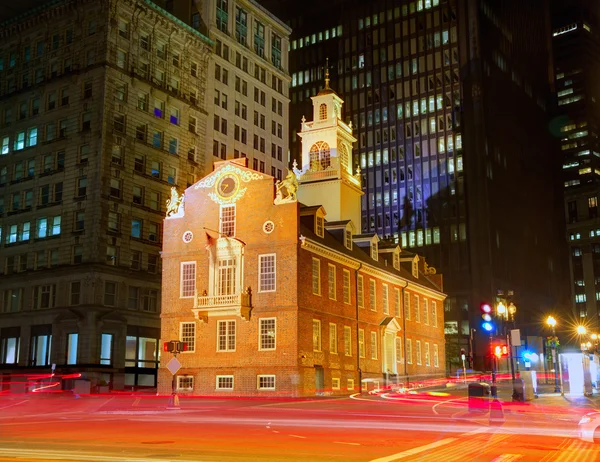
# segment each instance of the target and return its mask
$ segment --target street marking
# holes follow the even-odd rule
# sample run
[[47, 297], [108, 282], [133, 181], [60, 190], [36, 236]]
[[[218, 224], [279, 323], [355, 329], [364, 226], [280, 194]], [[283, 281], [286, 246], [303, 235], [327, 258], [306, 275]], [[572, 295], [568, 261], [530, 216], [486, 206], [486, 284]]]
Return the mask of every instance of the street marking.
[[360, 446], [360, 443], [348, 442], [340, 442], [336, 441], [333, 443], [337, 444], [341, 444], [350, 445]]
[[[48, 460], [69, 461], [88, 461], [111, 462], [156, 462], [164, 459], [124, 456], [110, 456], [102, 454], [86, 453], [71, 453], [66, 451], [50, 450], [46, 449], [42, 450], [26, 449], [20, 449], [0, 448], [0, 456], [15, 457], [20, 458], [25, 457]], [[203, 462], [198, 460], [183, 460], [182, 462]]]
[[141, 397], [139, 397], [133, 402], [132, 407], [138, 406], [141, 400]]
[[446, 445], [458, 440], [458, 438], [447, 438], [429, 444], [418, 447], [405, 451], [389, 456], [371, 460], [370, 462], [390, 462], [407, 457], [436, 448], [442, 446]]
[[510, 462], [515, 461], [523, 457], [523, 455], [519, 454], [504, 454], [492, 460], [491, 462]]
[[306, 439], [308, 437], [296, 435], [290, 434], [287, 436], [298, 438]]
[[19, 405], [24, 403], [28, 401], [29, 400], [24, 400], [22, 401], [21, 401], [17, 403], [13, 404], [0, 408], [0, 410], [5, 409]]
[[442, 405], [442, 404], [446, 404], [453, 401], [460, 401], [468, 399], [466, 398], [454, 398], [456, 399], [451, 399], [444, 401], [442, 401], [432, 406], [432, 410], [434, 414], [439, 415], [439, 414], [436, 409], [436, 407]]

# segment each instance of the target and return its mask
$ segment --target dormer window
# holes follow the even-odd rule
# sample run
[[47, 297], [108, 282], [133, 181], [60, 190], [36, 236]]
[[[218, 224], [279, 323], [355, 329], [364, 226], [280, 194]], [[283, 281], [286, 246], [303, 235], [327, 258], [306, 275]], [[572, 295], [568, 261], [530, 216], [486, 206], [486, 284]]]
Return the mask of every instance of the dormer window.
[[235, 235], [235, 205], [229, 205], [225, 206], [221, 206], [220, 213], [220, 233], [225, 236], [232, 237]]
[[318, 236], [322, 238], [324, 237], [324, 218], [321, 216], [316, 216], [315, 225], [315, 231], [317, 235]]
[[346, 229], [345, 234], [345, 247], [350, 250], [352, 250], [352, 231], [348, 229]]
[[412, 263], [412, 274], [414, 278], [418, 278], [418, 260], [415, 258]]
[[373, 241], [371, 244], [371, 257], [373, 260], [378, 261], [378, 245], [376, 241]]
[[321, 104], [319, 110], [319, 119], [322, 120], [326, 120], [327, 118], [327, 105], [325, 104]]

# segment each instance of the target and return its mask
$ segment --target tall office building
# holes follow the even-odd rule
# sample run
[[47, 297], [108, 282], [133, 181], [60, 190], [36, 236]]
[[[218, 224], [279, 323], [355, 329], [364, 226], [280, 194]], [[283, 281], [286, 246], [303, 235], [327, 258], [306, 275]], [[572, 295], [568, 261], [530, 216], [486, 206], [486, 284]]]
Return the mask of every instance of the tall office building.
[[[459, 0], [380, 1], [366, 2], [340, 0], [326, 4], [314, 2], [279, 2], [264, 0], [264, 4], [292, 26], [290, 65], [292, 79], [290, 124], [292, 158], [298, 158], [299, 144], [296, 136], [302, 115], [310, 113], [310, 98], [322, 88], [324, 65], [328, 57], [332, 84], [346, 103], [346, 123], [351, 123], [358, 141], [354, 157], [362, 171], [363, 198], [361, 232], [375, 232], [423, 255], [445, 275], [446, 305], [446, 332], [450, 341], [468, 349], [475, 334], [474, 355], [481, 358], [487, 355], [487, 341], [481, 333], [480, 303], [495, 303], [499, 294], [514, 293], [518, 322], [526, 329], [536, 329], [544, 312], [561, 309], [568, 303], [565, 271], [566, 259], [561, 202], [558, 198], [556, 142], [547, 131], [551, 110], [551, 45], [546, 2]], [[447, 358], [458, 358], [458, 348], [449, 348]]]
[[254, 0], [225, 0], [191, 1], [172, 0], [164, 2], [165, 8], [215, 42], [214, 53], [208, 63], [208, 75], [207, 100], [210, 124], [207, 128], [207, 165], [216, 160], [247, 157], [251, 168], [281, 179], [286, 175], [289, 164], [289, 141], [288, 130], [290, 77], [288, 71], [288, 55], [290, 28]]
[[598, 141], [598, 129], [600, 114], [596, 101], [600, 101], [600, 89], [597, 82], [600, 69], [600, 40], [598, 34], [600, 27], [600, 4], [594, 1], [580, 0], [566, 1], [552, 1], [552, 38], [554, 50], [554, 67], [557, 87], [558, 105], [558, 116], [553, 127], [560, 139], [564, 175], [565, 211], [570, 254], [571, 279], [576, 321], [591, 328], [599, 328], [598, 320], [600, 297], [600, 220], [598, 216], [598, 199], [600, 192], [600, 147]]
[[2, 22], [0, 31], [0, 372], [11, 373], [29, 370], [50, 371], [51, 364], [57, 364], [57, 373], [80, 372], [94, 380], [104, 378], [116, 389], [132, 386], [155, 386], [159, 355], [160, 322], [161, 242], [165, 203], [174, 187], [181, 191], [203, 175], [207, 111], [205, 105], [207, 65], [213, 42], [150, 1], [66, 0], [52, 2]]

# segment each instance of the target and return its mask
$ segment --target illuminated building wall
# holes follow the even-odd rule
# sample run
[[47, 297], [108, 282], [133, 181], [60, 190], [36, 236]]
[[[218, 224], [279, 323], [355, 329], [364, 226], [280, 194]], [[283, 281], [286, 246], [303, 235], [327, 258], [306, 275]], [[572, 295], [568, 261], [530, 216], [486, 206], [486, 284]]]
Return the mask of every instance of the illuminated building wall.
[[[380, 243], [376, 233], [357, 234], [352, 217], [359, 217], [360, 205], [360, 180], [348, 172], [352, 158], [343, 156], [345, 142], [352, 147], [352, 129], [339, 120], [343, 101], [327, 87], [313, 99], [317, 121], [305, 122], [302, 133], [304, 155], [298, 174], [297, 200], [292, 194], [295, 175], [274, 186], [275, 178], [247, 168], [247, 158], [216, 163], [214, 172], [186, 190], [182, 206], [164, 222], [162, 339], [187, 341], [189, 349], [177, 356], [183, 366], [176, 376], [178, 392], [199, 394], [280, 395], [348, 394], [358, 389], [361, 381], [368, 390], [395, 383], [445, 377], [445, 352], [442, 280], [418, 255], [403, 251], [394, 243]], [[159, 393], [170, 393], [172, 375], [166, 368], [160, 368]], [[336, 195], [344, 205], [333, 203], [331, 219], [319, 200]], [[166, 353], [161, 359], [164, 366], [173, 358]], [[344, 194], [344, 188], [358, 193]]]
[[[329, 58], [332, 85], [346, 102], [345, 123], [352, 122], [357, 140], [354, 162], [361, 167], [363, 188], [361, 232], [374, 232], [424, 256], [444, 273], [447, 293], [446, 320], [449, 339], [468, 349], [470, 329], [480, 329], [479, 304], [483, 301], [494, 302], [498, 290], [514, 290], [518, 321], [537, 322], [538, 313], [564, 304], [567, 298], [565, 246], [558, 205], [556, 146], [547, 129], [553, 111], [550, 87], [550, 43], [548, 17], [545, 2], [530, 3], [510, 0], [501, 2], [440, 0], [356, 2], [340, 0], [325, 5], [320, 2], [283, 2], [264, 0], [263, 4], [291, 24], [290, 73], [292, 77], [290, 123], [292, 160], [299, 157], [298, 134], [302, 115], [310, 113], [310, 98], [321, 90], [325, 59]], [[484, 341], [481, 337], [476, 355], [485, 356]], [[458, 366], [458, 347], [452, 367]]]
[[103, 376], [116, 389], [134, 386], [155, 386], [158, 360], [162, 223], [171, 186], [183, 190], [203, 174], [207, 111], [205, 105], [206, 65], [212, 44], [208, 39], [149, 1], [105, 1], [65, 0], [0, 23], [0, 367], [5, 373], [27, 370], [50, 371], [50, 364], [57, 364], [57, 373], [81, 371], [93, 379]]
[[600, 147], [598, 143], [598, 128], [600, 113], [595, 102], [600, 99], [600, 90], [597, 84], [597, 76], [600, 71], [600, 61], [597, 55], [600, 44], [598, 34], [600, 27], [600, 5], [592, 1], [578, 0], [576, 1], [552, 2], [552, 35], [558, 111], [557, 123], [551, 126], [560, 140], [565, 206], [564, 212], [567, 223], [567, 237], [571, 259], [572, 304], [576, 321], [593, 329], [598, 327], [598, 305], [600, 301], [600, 221], [598, 217], [598, 199], [600, 191]]

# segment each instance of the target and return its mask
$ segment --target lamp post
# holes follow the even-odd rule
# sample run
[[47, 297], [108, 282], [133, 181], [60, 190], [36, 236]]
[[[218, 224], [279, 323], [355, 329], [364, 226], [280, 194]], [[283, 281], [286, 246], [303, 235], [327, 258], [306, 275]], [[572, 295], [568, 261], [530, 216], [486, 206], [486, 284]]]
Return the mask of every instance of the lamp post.
[[[503, 329], [503, 333], [506, 337], [509, 355], [508, 359], [510, 363], [511, 374], [513, 389], [513, 399], [516, 395], [515, 386], [515, 373], [513, 360], [512, 347], [512, 341], [510, 333], [506, 328], [506, 322], [509, 321], [513, 323], [517, 309], [515, 304], [511, 302], [507, 302], [508, 306], [501, 300], [498, 304], [496, 308], [497, 313], [498, 317], [502, 318]], [[512, 295], [512, 291], [509, 291], [509, 295]]]
[[560, 392], [559, 380], [558, 378], [557, 355], [558, 357], [556, 346], [556, 337], [555, 333], [556, 319], [552, 316], [548, 316], [546, 323], [552, 328], [553, 339], [552, 342], [553, 349], [552, 350], [553, 363], [555, 379], [555, 392]]

